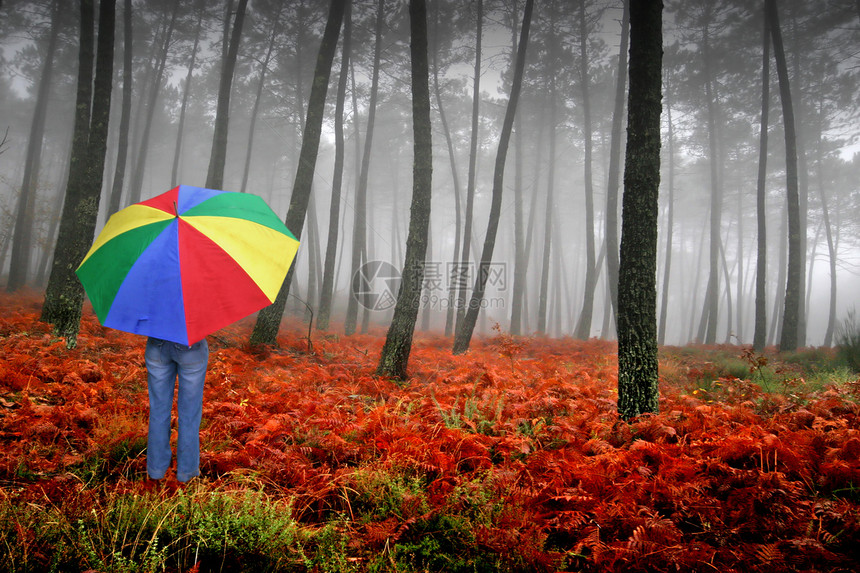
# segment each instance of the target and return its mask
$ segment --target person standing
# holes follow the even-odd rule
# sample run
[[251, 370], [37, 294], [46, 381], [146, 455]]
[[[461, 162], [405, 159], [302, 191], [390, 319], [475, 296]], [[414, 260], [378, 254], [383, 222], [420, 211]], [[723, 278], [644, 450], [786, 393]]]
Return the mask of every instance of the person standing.
[[150, 479], [161, 480], [170, 466], [172, 453], [170, 445], [171, 419], [176, 383], [178, 378], [177, 408], [178, 432], [176, 455], [176, 476], [178, 481], [183, 483], [199, 475], [200, 445], [199, 431], [202, 415], [202, 400], [209, 353], [208, 343], [205, 338], [190, 346], [149, 336], [145, 351], [150, 409], [147, 448], [147, 473]]

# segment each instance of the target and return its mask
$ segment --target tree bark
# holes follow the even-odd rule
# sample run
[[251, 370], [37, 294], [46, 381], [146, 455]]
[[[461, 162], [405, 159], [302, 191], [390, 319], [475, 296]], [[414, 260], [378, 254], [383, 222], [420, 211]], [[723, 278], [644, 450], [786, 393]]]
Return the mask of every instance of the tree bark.
[[[319, 49], [309, 101], [299, 160], [289, 208], [285, 220], [286, 225], [296, 237], [300, 238], [308, 207], [321, 135], [326, 95], [335, 51], [345, 9], [346, 0], [331, 0], [325, 31]], [[295, 263], [289, 271], [274, 303], [259, 312], [250, 340], [251, 344], [261, 344], [274, 345], [278, 332], [295, 270]]]
[[81, 34], [75, 128], [75, 145], [70, 163], [69, 178], [52, 269], [41, 314], [41, 320], [53, 324], [55, 334], [65, 337], [67, 348], [76, 347], [84, 296], [83, 287], [74, 273], [91, 245], [98, 215], [107, 143], [113, 74], [115, 0], [100, 1], [95, 81], [92, 74], [94, 10], [92, 0], [81, 0]]
[[468, 350], [471, 339], [481, 306], [488, 276], [483, 270], [489, 266], [492, 261], [494, 247], [500, 216], [506, 158], [521, 89], [534, 0], [526, 0], [517, 55], [509, 100], [499, 138], [499, 143], [495, 162], [491, 205], [488, 226], [474, 288], [463, 322], [463, 328], [459, 328], [455, 337], [453, 353], [460, 354]]
[[6, 288], [7, 292], [13, 292], [24, 286], [28, 280], [32, 247], [33, 216], [37, 190], [45, 128], [46, 113], [53, 76], [54, 61], [60, 25], [60, 7], [64, 4], [59, 0], [53, 0], [51, 29], [43, 68], [36, 97], [36, 103], [28, 140], [27, 154], [25, 158], [23, 179], [18, 202], [11, 247], [10, 269]]
[[429, 77], [426, 5], [424, 0], [410, 0], [409, 7], [411, 37], [410, 41], [414, 154], [412, 201], [405, 259], [400, 288], [392, 320], [382, 351], [377, 369], [377, 375], [406, 380], [413, 335], [419, 307], [424, 275], [424, 267], [430, 220], [432, 172], [432, 148], [430, 110]]
[[786, 163], [786, 183], [788, 226], [788, 261], [782, 326], [779, 345], [780, 351], [787, 352], [795, 351], [798, 346], [798, 329], [800, 316], [803, 279], [801, 231], [798, 179], [796, 137], [793, 108], [786, 61], [775, 0], [764, 0], [769, 21], [779, 84], [784, 123]]
[[205, 186], [210, 189], [223, 189], [229, 124], [230, 101], [232, 84], [246, 8], [248, 0], [239, 0], [233, 25], [228, 52], [221, 71], [212, 146], [207, 177]]
[[618, 296], [618, 412], [622, 419], [629, 420], [641, 414], [658, 411], [658, 373], [656, 323], [656, 275], [658, 196], [660, 173], [660, 139], [662, 43], [662, 0], [641, 0], [631, 3], [630, 62], [629, 73], [630, 85], [628, 105], [628, 134], [625, 166]]

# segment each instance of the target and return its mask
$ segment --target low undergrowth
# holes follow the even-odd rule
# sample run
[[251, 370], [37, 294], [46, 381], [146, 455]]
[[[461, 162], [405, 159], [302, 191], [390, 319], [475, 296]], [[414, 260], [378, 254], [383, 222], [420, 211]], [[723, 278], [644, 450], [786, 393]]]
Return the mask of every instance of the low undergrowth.
[[142, 342], [138, 337], [101, 328], [87, 312], [76, 350], [67, 350], [38, 319], [38, 299], [3, 295], [0, 345], [0, 571], [172, 571], [714, 571], [856, 571], [860, 565], [860, 380], [828, 349], [806, 349], [790, 357], [736, 346], [661, 348], [660, 413], [622, 423], [615, 412], [617, 374], [614, 343], [515, 338], [502, 334], [474, 342], [469, 353], [452, 357], [448, 339], [418, 334], [410, 365], [413, 378], [403, 387], [373, 375], [384, 334], [316, 337], [309, 353], [305, 327], [285, 328], [275, 350], [247, 346], [248, 323], [236, 325], [212, 336], [202, 432], [202, 478], [183, 486], [171, 476], [156, 484], [145, 479], [147, 404]]

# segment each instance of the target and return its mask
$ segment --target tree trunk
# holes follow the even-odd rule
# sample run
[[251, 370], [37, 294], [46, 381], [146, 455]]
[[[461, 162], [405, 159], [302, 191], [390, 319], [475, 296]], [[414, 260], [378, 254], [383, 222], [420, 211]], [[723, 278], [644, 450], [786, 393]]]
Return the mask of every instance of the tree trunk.
[[[301, 236], [310, 196], [321, 134], [326, 95], [335, 51], [345, 8], [346, 0], [331, 0], [325, 31], [319, 49], [309, 101], [299, 160], [289, 207], [285, 220], [286, 227], [297, 237]], [[250, 339], [251, 344], [275, 344], [296, 264], [291, 267], [274, 303], [260, 311]]]
[[18, 201], [11, 247], [10, 269], [6, 288], [8, 292], [13, 292], [27, 284], [32, 252], [32, 239], [33, 217], [37, 191], [45, 127], [46, 113], [53, 76], [54, 59], [61, 20], [60, 15], [60, 7], [64, 4], [59, 0], [53, 0], [51, 29], [43, 68], [36, 97], [36, 103], [28, 140], [27, 153], [25, 159], [23, 180]]
[[70, 164], [69, 177], [52, 269], [42, 310], [41, 320], [53, 324], [55, 333], [66, 338], [66, 345], [70, 348], [76, 346], [84, 296], [83, 287], [74, 272], [90, 247], [98, 215], [107, 143], [113, 73], [115, 0], [100, 1], [95, 81], [92, 74], [94, 13], [92, 0], [81, 0], [81, 33], [75, 127], [75, 144]]
[[[460, 254], [460, 244], [462, 229], [461, 198], [461, 188], [453, 142], [443, 105], [439, 83], [438, 47], [438, 31], [439, 27], [438, 20], [439, 8], [437, 3], [434, 12], [434, 47], [431, 53], [433, 72], [434, 92], [442, 130], [446, 143], [451, 171], [454, 196], [455, 223], [454, 246], [452, 258], [452, 267], [456, 267]], [[455, 298], [456, 290], [449, 285], [444, 333], [446, 337], [451, 336], [454, 329], [455, 307]]]
[[718, 143], [718, 111], [717, 100], [718, 96], [715, 92], [715, 81], [712, 70], [713, 56], [710, 46], [709, 30], [707, 21], [703, 31], [702, 54], [704, 65], [708, 131], [708, 149], [711, 190], [710, 199], [709, 275], [702, 323], [700, 327], [700, 338], [707, 344], [714, 344], [716, 340], [716, 332], [719, 315], [720, 275], [719, 260], [719, 250], [721, 239], [721, 222], [723, 195], [721, 155]]
[[668, 146], [668, 190], [665, 259], [663, 271], [660, 313], [658, 332], [658, 345], [663, 345], [665, 341], [666, 324], [668, 312], [669, 284], [672, 255], [674, 224], [674, 187], [675, 165], [675, 136], [671, 110], [671, 103], [667, 101], [666, 108], [668, 124], [667, 142]]
[[774, 303], [770, 328], [769, 339], [769, 345], [777, 344], [777, 337], [782, 328], [784, 305], [785, 289], [781, 287], [785, 284], [787, 273], [788, 248], [787, 225], [787, 206], [783, 203], [780, 215], [780, 228], [777, 236], [779, 259], [777, 263], [778, 275], [776, 281], [776, 294], [774, 298]]
[[382, 351], [377, 369], [377, 375], [407, 380], [407, 368], [420, 301], [430, 220], [432, 169], [432, 152], [426, 5], [424, 0], [410, 0], [409, 6], [411, 37], [410, 48], [412, 72], [412, 103], [414, 148], [413, 191], [406, 253], [400, 288], [392, 320]]
[[[522, 334], [522, 326], [525, 278], [527, 264], [525, 252], [523, 200], [523, 154], [524, 143], [522, 113], [518, 113], [515, 118], [514, 135], [516, 139], [515, 143], [514, 192], [514, 258], [513, 284], [511, 300], [510, 334], [517, 336]], [[518, 51], [517, 0], [513, 0], [511, 24], [512, 55]]]
[[330, 321], [333, 291], [335, 282], [335, 264], [337, 256], [337, 250], [345, 150], [345, 141], [343, 129], [343, 123], [347, 82], [349, 75], [349, 65], [351, 54], [351, 4], [351, 0], [346, 1], [344, 19], [341, 64], [336, 103], [334, 123], [335, 139], [335, 156], [332, 181], [332, 190], [322, 286], [316, 327], [321, 330], [328, 330]]
[[251, 111], [246, 154], [242, 178], [239, 191], [243, 193], [246, 192], [251, 164], [254, 140], [256, 122], [259, 110], [266, 74], [272, 54], [274, 49], [276, 37], [279, 30], [279, 22], [283, 5], [281, 3], [272, 24], [272, 28], [266, 53], [264, 58], [260, 65], [259, 79], [255, 95], [254, 103]]
[[[805, 130], [801, 127], [805, 124], [803, 120], [805, 111], [800, 60], [802, 48], [799, 41], [795, 41], [792, 52], [794, 74], [797, 84], [794, 90], [802, 96], [797, 99], [797, 105], [793, 109], [795, 126], [802, 126], [794, 129], [798, 185], [798, 210], [799, 242], [797, 249], [799, 260], [798, 265], [802, 276], [807, 267], [807, 242], [809, 183], [809, 168], [807, 158]], [[801, 276], [798, 282], [798, 291], [797, 346], [806, 346], [807, 317], [807, 309], [806, 280]], [[793, 34], [796, 39], [800, 34], [797, 29], [797, 17], [792, 19]], [[811, 275], [812, 262], [807, 272]]]
[[506, 157], [520, 94], [525, 65], [525, 60], [528, 43], [531, 18], [533, 10], [534, 0], [526, 0], [517, 55], [509, 100], [499, 138], [499, 144], [495, 162], [492, 195], [488, 226], [474, 288], [463, 322], [463, 328], [459, 328], [455, 337], [453, 353], [460, 354], [468, 350], [483, 298], [488, 273], [482, 271], [491, 265], [500, 216]]
[[381, 41], [384, 21], [384, 0], [378, 0], [375, 30], [375, 37], [374, 58], [367, 124], [359, 178], [356, 190], [350, 282], [352, 291], [348, 300], [347, 311], [344, 327], [346, 336], [355, 333], [358, 320], [358, 302], [355, 293], [360, 292], [355, 282], [358, 279], [363, 256], [366, 264], [367, 194], [367, 189], [375, 123], [382, 45]]
[[554, 160], [556, 148], [555, 90], [550, 87], [551, 93], [550, 103], [549, 136], [549, 163], [547, 171], [547, 188], [544, 218], [544, 229], [541, 273], [540, 278], [538, 297], [537, 333], [541, 335], [546, 334], [547, 297], [550, 266], [550, 257], [552, 245], [552, 212], [554, 208], [554, 180], [555, 164]]
[[[473, 86], [470, 148], [463, 241], [461, 254], [460, 267], [457, 271], [460, 276], [469, 269], [469, 259], [471, 255], [471, 242], [473, 219], [474, 199], [476, 183], [478, 131], [479, 126], [480, 88], [482, 45], [483, 0], [477, 0], [475, 59], [473, 75]], [[463, 327], [463, 319], [466, 311], [465, 306], [467, 295], [468, 280], [463, 280], [457, 292], [455, 338]]]
[[[135, 163], [130, 188], [130, 195], [128, 203], [133, 204], [141, 201], [143, 181], [149, 145], [149, 141], [156, 103], [160, 90], [166, 64], [171, 37], [176, 21], [179, 4], [178, 1], [174, 6], [170, 21], [165, 30], [164, 40], [160, 49], [155, 70], [155, 78], [151, 82], [149, 96], [147, 101], [145, 122], [139, 146], [137, 159]], [[148, 84], [145, 80], [144, 85]]]
[[641, 0], [631, 3], [630, 62], [629, 75], [631, 96], [628, 101], [628, 134], [625, 166], [618, 296], [618, 412], [622, 419], [629, 420], [641, 414], [658, 411], [658, 371], [656, 325], [656, 275], [658, 196], [660, 173], [660, 139], [662, 40], [662, 0]]
[[183, 88], [182, 102], [180, 108], [177, 130], [177, 134], [171, 173], [171, 185], [175, 186], [179, 184], [179, 166], [182, 153], [185, 121], [188, 102], [199, 43], [201, 33], [203, 12], [203, 0], [198, 1], [198, 18], [196, 26], [194, 43], [191, 52], [191, 56]]
[[584, 150], [584, 168], [586, 235], [586, 259], [585, 282], [582, 307], [576, 328], [575, 337], [582, 340], [586, 340], [590, 337], [592, 320], [597, 271], [595, 264], [595, 250], [594, 197], [592, 174], [592, 126], [589, 87], [589, 62], [587, 46], [587, 32], [585, 6], [584, 0], [580, 4], [579, 22], [580, 34], [580, 51], [581, 55], [580, 78], [582, 86], [582, 101], [584, 118], [583, 122]]
[[118, 211], [120, 207], [128, 157], [133, 82], [132, 77], [133, 68], [132, 13], [132, 0], [124, 0], [123, 19], [124, 42], [123, 53], [123, 90], [117, 149], [117, 155], [111, 191], [108, 202], [107, 216], [109, 217]]
[[785, 55], [775, 0], [764, 0], [769, 20], [779, 83], [784, 123], [786, 158], [786, 174], [788, 229], [788, 260], [782, 329], [779, 344], [780, 351], [787, 352], [795, 351], [798, 346], [798, 330], [803, 280], [801, 231], [795, 123]]
[[229, 124], [230, 101], [232, 84], [246, 8], [248, 0], [239, 0], [233, 25], [228, 52], [221, 71], [212, 146], [207, 177], [205, 186], [210, 189], [222, 189], [224, 184], [224, 171], [225, 167]]
[[766, 304], [767, 306], [766, 287], [767, 258], [766, 221], [766, 192], [768, 128], [770, 101], [770, 41], [769, 18], [765, 17], [764, 22], [763, 41], [761, 101], [759, 151], [756, 199], [757, 234], [756, 279], [755, 294], [755, 319], [753, 343], [753, 347], [756, 352], [760, 352], [765, 348], [767, 333]]
[[[834, 332], [836, 324], [837, 282], [836, 268], [837, 264], [837, 250], [833, 235], [826, 193], [822, 175], [823, 166], [822, 143], [821, 139], [822, 131], [819, 126], [818, 132], [816, 176], [817, 180], [817, 187], [822, 207], [822, 214], [828, 249], [830, 278], [829, 308], [827, 325], [823, 345], [828, 348], [832, 345]], [[819, 119], [822, 113], [819, 109]]]
[[607, 249], [607, 277], [613, 310], [617, 313], [617, 305], [619, 262], [618, 229], [618, 192], [620, 184], [621, 144], [626, 88], [629, 29], [629, 20], [630, 0], [623, 0], [623, 10], [621, 36], [618, 65], [616, 79], [615, 104], [613, 112], [609, 162], [605, 222], [605, 230]]

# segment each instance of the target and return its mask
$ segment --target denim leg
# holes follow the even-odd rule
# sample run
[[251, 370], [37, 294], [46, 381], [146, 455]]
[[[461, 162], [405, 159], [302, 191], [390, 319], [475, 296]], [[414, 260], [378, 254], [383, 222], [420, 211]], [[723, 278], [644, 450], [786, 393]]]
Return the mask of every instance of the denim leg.
[[209, 352], [207, 342], [205, 339], [189, 347], [184, 347], [175, 354], [178, 365], [178, 394], [177, 401], [178, 423], [177, 460], [177, 478], [181, 483], [199, 475], [200, 443], [199, 431], [202, 415], [202, 399]]
[[148, 378], [148, 389], [150, 406], [149, 415], [149, 427], [147, 447], [147, 473], [151, 479], [162, 479], [171, 462], [170, 435], [171, 417], [175, 383], [177, 372], [177, 365], [171, 358], [167, 346], [172, 343], [150, 338], [147, 342], [145, 356]]

